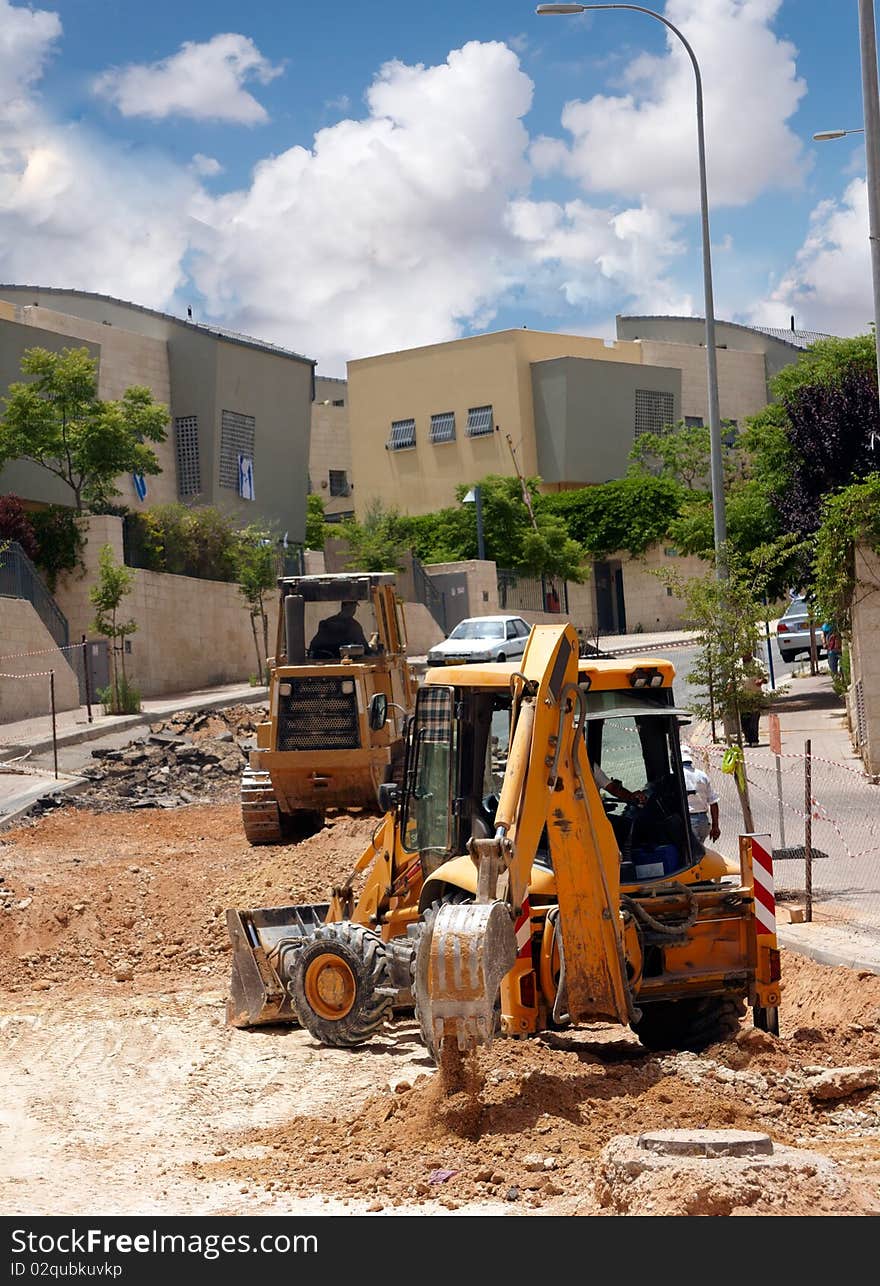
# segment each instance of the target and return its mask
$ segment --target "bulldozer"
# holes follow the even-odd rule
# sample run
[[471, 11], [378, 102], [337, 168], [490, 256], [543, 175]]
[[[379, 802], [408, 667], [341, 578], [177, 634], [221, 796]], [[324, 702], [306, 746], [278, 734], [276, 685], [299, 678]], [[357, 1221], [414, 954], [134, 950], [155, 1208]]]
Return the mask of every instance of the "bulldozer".
[[[278, 843], [319, 830], [328, 809], [377, 809], [378, 785], [402, 771], [405, 719], [412, 709], [417, 684], [406, 658], [407, 641], [404, 614], [390, 572], [290, 576], [278, 580], [280, 598], [275, 656], [269, 658], [269, 718], [257, 727], [256, 743], [241, 782], [242, 821], [247, 841], [253, 845]], [[367, 717], [370, 701], [377, 693], [387, 698], [389, 717], [382, 728], [371, 729]]]
[[[356, 1046], [381, 1030], [397, 1009], [413, 1005], [425, 1044], [436, 1060], [489, 1043], [497, 1034], [520, 1037], [586, 1020], [628, 1024], [647, 1048], [701, 1049], [736, 1030], [748, 1003], [757, 1027], [778, 1032], [780, 958], [764, 885], [769, 839], [744, 835], [736, 863], [703, 845], [690, 829], [670, 662], [653, 658], [607, 659], [579, 657], [578, 638], [570, 624], [533, 626], [522, 661], [429, 670], [408, 723], [403, 778], [379, 788], [385, 817], [348, 881], [323, 905], [226, 912], [235, 956], [227, 1018], [240, 1027], [267, 1021], [298, 1021], [325, 1045]], [[368, 713], [372, 728], [387, 718], [387, 701], [377, 694]], [[602, 798], [596, 779], [621, 785], [620, 797]], [[368, 872], [357, 902], [352, 892], [355, 876]]]

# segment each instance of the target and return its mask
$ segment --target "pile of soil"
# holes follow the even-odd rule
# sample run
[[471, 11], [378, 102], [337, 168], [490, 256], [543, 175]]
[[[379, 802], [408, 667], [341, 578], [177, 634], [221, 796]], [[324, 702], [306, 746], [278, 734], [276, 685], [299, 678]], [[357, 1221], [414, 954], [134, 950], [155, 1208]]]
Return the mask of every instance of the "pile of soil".
[[[96, 765], [81, 772], [92, 784], [76, 798], [77, 805], [95, 811], [115, 811], [146, 808], [172, 808], [205, 801], [227, 802], [237, 797], [242, 770], [247, 766], [249, 750], [255, 747], [256, 726], [267, 718], [267, 706], [238, 705], [211, 712], [184, 711], [150, 725], [149, 732], [120, 750], [96, 749], [92, 753]], [[43, 802], [42, 812], [56, 805]]]
[[299, 845], [252, 849], [244, 839], [238, 805], [96, 814], [70, 805], [2, 835], [0, 848], [0, 975], [11, 988], [46, 990], [62, 982], [107, 979], [125, 983], [155, 975], [201, 975], [225, 987], [229, 965], [225, 908], [326, 901], [330, 884], [344, 879], [368, 844], [376, 819], [341, 817]]

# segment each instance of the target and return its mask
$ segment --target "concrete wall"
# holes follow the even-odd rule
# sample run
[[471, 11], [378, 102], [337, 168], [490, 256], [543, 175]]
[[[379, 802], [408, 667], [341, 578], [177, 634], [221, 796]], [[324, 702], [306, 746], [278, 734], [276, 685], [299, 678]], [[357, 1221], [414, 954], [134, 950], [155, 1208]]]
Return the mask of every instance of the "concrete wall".
[[[716, 319], [715, 334], [719, 361], [726, 351], [740, 351], [763, 356], [767, 380], [793, 362], [798, 361], [804, 350], [802, 342], [794, 342], [764, 333], [751, 327]], [[620, 340], [655, 340], [694, 347], [705, 346], [705, 319], [697, 317], [634, 316], [617, 316], [616, 333]], [[705, 355], [703, 365], [705, 374]]]
[[[720, 413], [722, 419], [735, 420], [743, 428], [745, 419], [763, 409], [768, 400], [767, 376], [764, 354], [732, 349], [719, 349], [716, 354]], [[641, 340], [645, 363], [654, 366], [677, 367], [681, 372], [681, 416], [701, 417], [708, 424], [708, 387], [705, 349], [689, 344]]]
[[880, 774], [880, 648], [876, 645], [880, 632], [880, 554], [864, 546], [857, 548], [855, 567], [857, 586], [852, 608], [851, 685], [847, 701], [849, 719], [853, 743], [869, 774]]
[[[319, 495], [324, 502], [325, 516], [346, 515], [354, 511], [353, 475], [347, 397], [347, 384], [345, 380], [326, 377], [315, 377], [315, 399], [311, 411], [311, 432], [309, 454], [309, 476], [312, 492]], [[330, 488], [330, 470], [345, 472], [350, 493], [342, 496], [332, 496]]]
[[[640, 345], [524, 330], [510, 330], [348, 362], [349, 411], [356, 511], [361, 517], [372, 498], [414, 514], [428, 512], [455, 503], [455, 486], [494, 473], [509, 476], [516, 474], [507, 439], [509, 433], [516, 449], [519, 467], [526, 476], [538, 472], [531, 384], [531, 363], [569, 355], [640, 364], [642, 357]], [[415, 418], [416, 446], [400, 451], [385, 450], [393, 421]], [[466, 431], [468, 408], [491, 405], [496, 433], [468, 438]], [[455, 441], [432, 444], [429, 440], [431, 415], [452, 411], [455, 416]]]
[[[220, 684], [246, 681], [258, 669], [249, 615], [237, 585], [138, 570], [134, 571], [134, 587], [122, 604], [122, 613], [138, 622], [138, 629], [130, 638], [131, 651], [126, 657], [126, 672], [146, 697], [204, 688]], [[72, 638], [93, 634], [94, 609], [87, 594], [96, 581], [100, 549], [110, 543], [117, 561], [122, 559], [122, 522], [117, 517], [103, 516], [87, 519], [87, 542], [84, 549], [85, 573], [61, 578], [55, 598], [68, 619]], [[275, 595], [270, 594], [269, 652], [274, 652], [277, 606]]]
[[496, 564], [489, 560], [465, 560], [457, 562], [438, 563], [425, 565], [425, 570], [430, 576], [452, 573], [464, 573], [466, 581], [468, 600], [468, 609], [467, 616], [472, 617], [499, 614]]
[[565, 357], [536, 363], [531, 367], [537, 453], [537, 471], [546, 485], [563, 483], [570, 487], [601, 483], [624, 476], [630, 463], [628, 457], [635, 438], [637, 391], [665, 392], [673, 397], [670, 417], [656, 426], [658, 431], [678, 420], [682, 413], [682, 374], [672, 361], [647, 367], [601, 360]]
[[[79, 708], [80, 702], [76, 675], [29, 601], [16, 598], [0, 597], [0, 724], [51, 713], [50, 680], [45, 674], [34, 678], [8, 678], [3, 676], [55, 670], [56, 711]], [[38, 653], [30, 656], [20, 654]]]

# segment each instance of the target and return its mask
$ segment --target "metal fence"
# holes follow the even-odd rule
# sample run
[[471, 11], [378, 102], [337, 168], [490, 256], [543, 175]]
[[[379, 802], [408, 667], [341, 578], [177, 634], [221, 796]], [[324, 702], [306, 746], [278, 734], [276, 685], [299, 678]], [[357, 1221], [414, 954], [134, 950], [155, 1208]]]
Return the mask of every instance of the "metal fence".
[[[856, 931], [880, 936], [880, 790], [858, 768], [803, 752], [775, 755], [766, 747], [744, 750], [749, 797], [755, 833], [769, 834], [774, 855], [774, 877], [778, 900], [810, 905], [813, 921], [845, 923]], [[706, 770], [720, 799], [721, 838], [717, 846], [729, 857], [736, 857], [736, 838], [745, 828], [734, 776], [720, 770], [725, 747], [691, 744], [698, 766]], [[807, 849], [813, 850], [808, 864]]]
[[413, 555], [411, 559], [413, 584], [415, 599], [426, 607], [445, 634], [448, 628], [447, 623], [446, 603], [444, 594], [437, 589], [431, 578], [425, 571], [420, 561]]
[[561, 612], [567, 615], [569, 610], [567, 581], [552, 582], [548, 577], [534, 577], [498, 567], [496, 571], [499, 606], [502, 611], [515, 611]]
[[61, 648], [69, 644], [69, 630], [67, 620], [43, 582], [36, 568], [18, 543], [13, 541], [0, 551], [0, 596], [25, 599], [31, 603], [52, 637]]

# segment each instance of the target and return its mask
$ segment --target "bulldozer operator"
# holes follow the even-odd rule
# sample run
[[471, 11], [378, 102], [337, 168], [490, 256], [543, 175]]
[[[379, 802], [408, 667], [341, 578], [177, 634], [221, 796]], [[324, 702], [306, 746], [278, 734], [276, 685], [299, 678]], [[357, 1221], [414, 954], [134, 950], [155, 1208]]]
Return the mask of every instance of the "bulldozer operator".
[[318, 628], [309, 645], [309, 656], [314, 659], [335, 659], [341, 656], [340, 649], [344, 646], [361, 646], [364, 650], [363, 655], [375, 655], [378, 649], [370, 644], [377, 640], [368, 641], [362, 627], [355, 614], [358, 605], [356, 600], [342, 600], [339, 612], [325, 618], [319, 622]]

